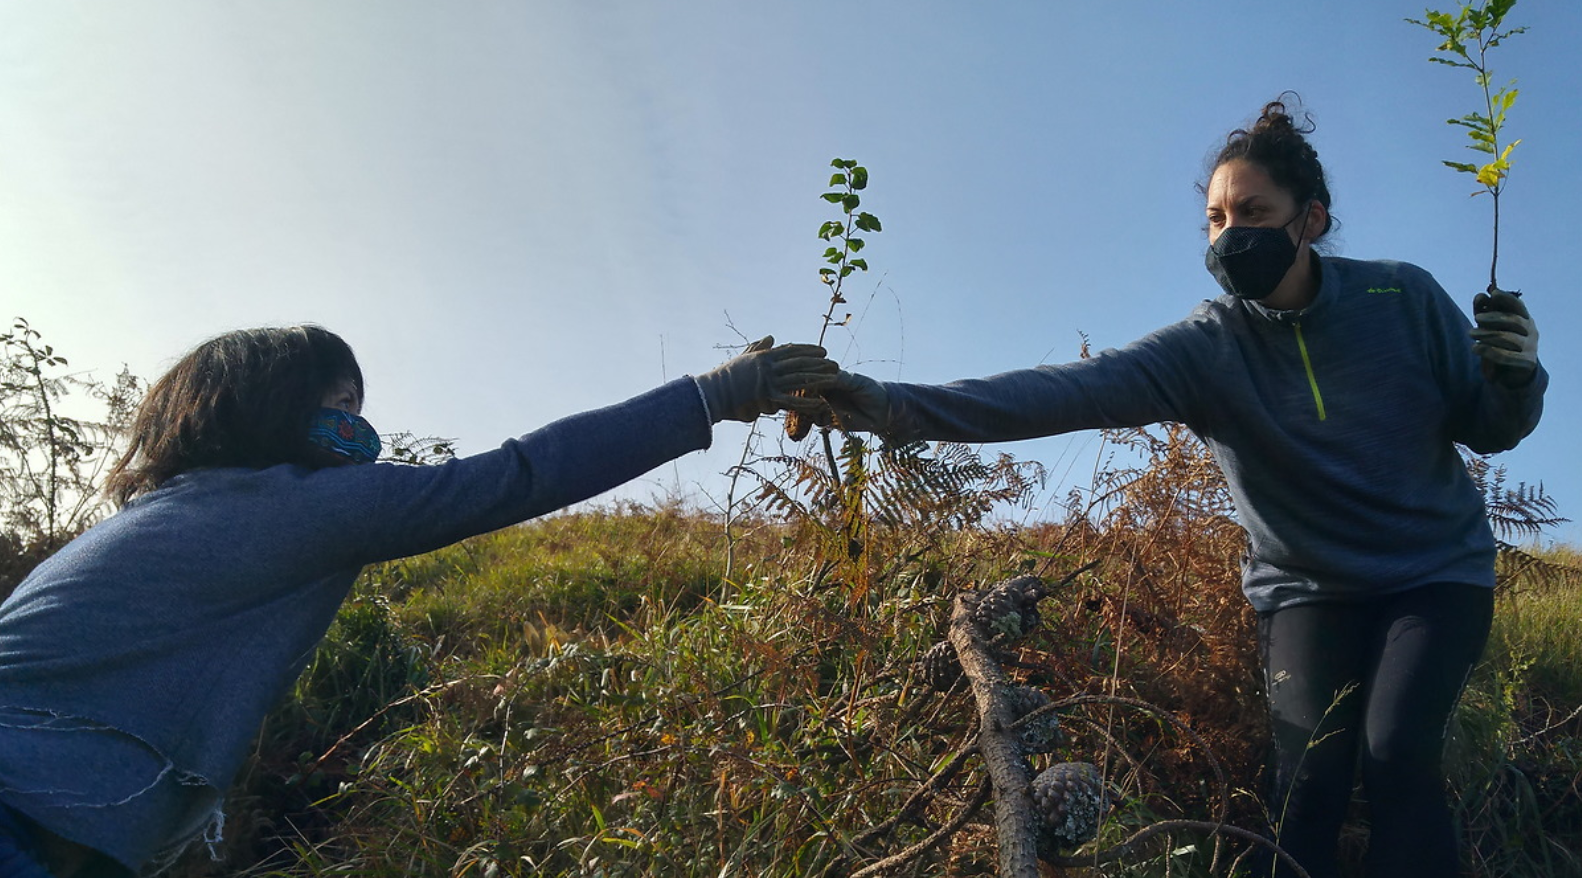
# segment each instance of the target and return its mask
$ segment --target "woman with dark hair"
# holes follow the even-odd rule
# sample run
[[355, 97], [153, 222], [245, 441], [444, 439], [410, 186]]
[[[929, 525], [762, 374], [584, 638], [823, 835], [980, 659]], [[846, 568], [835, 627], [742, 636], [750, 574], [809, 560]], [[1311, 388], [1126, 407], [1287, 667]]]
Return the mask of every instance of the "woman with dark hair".
[[812, 404], [793, 395], [827, 386], [837, 369], [818, 346], [758, 342], [714, 370], [674, 381], [623, 403], [565, 418], [485, 453], [425, 467], [378, 463], [380, 438], [360, 415], [365, 385], [351, 348], [327, 329], [308, 326], [231, 332], [199, 345], [151, 387], [137, 414], [130, 446], [111, 474], [107, 490], [123, 507], [39, 566], [0, 607], [0, 877], [128, 876], [168, 862], [190, 839], [218, 837], [222, 798], [268, 710], [298, 675], [363, 565], [431, 550], [585, 500], [711, 441], [711, 424]]
[[1492, 617], [1495, 544], [1483, 503], [1454, 445], [1482, 453], [1511, 449], [1536, 427], [1548, 378], [1536, 357], [1537, 332], [1520, 297], [1497, 290], [1475, 297], [1475, 328], [1427, 272], [1411, 264], [1320, 256], [1312, 248], [1331, 229], [1330, 194], [1316, 153], [1281, 102], [1271, 102], [1251, 127], [1230, 134], [1204, 187], [1208, 242], [1206, 265], [1226, 294], [1198, 306], [1187, 319], [1087, 359], [936, 386], [880, 382], [843, 371], [825, 397], [833, 408], [820, 419], [896, 441], [922, 439], [985, 442], [1172, 421], [1186, 425], [1208, 445], [1226, 478], [1249, 541], [1242, 588], [1256, 611], [1273, 727], [1270, 808], [1280, 843], [1316, 878], [1338, 876], [1336, 844], [1359, 762], [1371, 809], [1369, 869], [1373, 876], [1453, 876], [1459, 859], [1440, 763], [1448, 719], [1488, 634]]

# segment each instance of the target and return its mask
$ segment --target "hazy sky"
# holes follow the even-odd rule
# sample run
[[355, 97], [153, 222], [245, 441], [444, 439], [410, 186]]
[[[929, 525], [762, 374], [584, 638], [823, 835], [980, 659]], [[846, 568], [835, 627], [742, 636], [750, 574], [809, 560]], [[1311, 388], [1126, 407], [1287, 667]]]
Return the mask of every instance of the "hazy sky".
[[[742, 337], [815, 338], [826, 296], [817, 280], [830, 158], [855, 157], [872, 173], [864, 205], [884, 222], [865, 253], [874, 270], [850, 286], [854, 326], [831, 334], [831, 353], [876, 378], [941, 381], [1076, 357], [1084, 333], [1095, 348], [1118, 346], [1184, 315], [1218, 289], [1202, 267], [1204, 159], [1225, 134], [1286, 88], [1300, 92], [1318, 127], [1313, 139], [1330, 174], [1341, 256], [1402, 259], [1426, 266], [1465, 306], [1488, 281], [1490, 201], [1439, 161], [1477, 159], [1444, 120], [1479, 108], [1471, 74], [1430, 64], [1431, 35], [1401, 21], [1423, 13], [1421, 2], [859, 2], [240, 2], [44, 3], [2, 0], [0, 25], [0, 318], [24, 316], [77, 367], [107, 378], [123, 364], [151, 379], [196, 342], [230, 328], [315, 321], [339, 332], [358, 350], [368, 381], [367, 416], [382, 430], [455, 437], [464, 453], [717, 363]], [[1542, 334], [1541, 357], [1553, 376], [1542, 426], [1503, 461], [1514, 480], [1541, 481], [1571, 517], [1582, 518], [1577, 333], [1582, 320], [1574, 262], [1582, 135], [1582, 3], [1523, 0], [1510, 18], [1531, 28], [1494, 54], [1495, 82], [1520, 81], [1508, 132], [1523, 139], [1503, 206], [1500, 281], [1525, 292]], [[722, 425], [712, 450], [658, 471], [622, 492], [639, 500], [678, 491], [706, 503], [740, 453], [747, 428]], [[1052, 469], [1048, 505], [1087, 481], [1102, 447], [1093, 433], [1011, 445]], [[1582, 543], [1575, 523], [1556, 535]]]

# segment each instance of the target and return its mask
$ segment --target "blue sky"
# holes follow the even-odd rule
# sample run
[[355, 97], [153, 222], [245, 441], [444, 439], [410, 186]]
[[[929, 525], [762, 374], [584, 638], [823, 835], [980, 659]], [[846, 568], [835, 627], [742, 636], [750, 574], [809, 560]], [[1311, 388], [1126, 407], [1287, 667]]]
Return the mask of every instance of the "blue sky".
[[[1471, 75], [1427, 63], [1433, 39], [1401, 18], [1423, 14], [1421, 2], [874, 2], [328, 3], [0, 3], [0, 313], [25, 316], [78, 367], [109, 376], [123, 364], [150, 378], [202, 338], [243, 326], [317, 321], [344, 335], [358, 351], [370, 384], [366, 415], [382, 430], [455, 437], [464, 453], [716, 363], [743, 337], [814, 338], [826, 297], [817, 277], [830, 158], [855, 157], [872, 172], [864, 206], [884, 221], [866, 251], [873, 271], [850, 286], [854, 326], [831, 335], [831, 353], [876, 378], [941, 381], [1076, 357], [1084, 333], [1095, 347], [1117, 346], [1180, 317], [1218, 290], [1202, 267], [1202, 201], [1193, 188], [1214, 145], [1284, 89], [1300, 92], [1318, 127], [1313, 139], [1331, 176], [1340, 255], [1418, 262], [1467, 306], [1488, 280], [1489, 202], [1439, 160], [1473, 160], [1445, 119], [1477, 109]], [[1500, 457], [1514, 480], [1541, 481], [1572, 518], [1582, 518], [1576, 335], [1582, 316], [1572, 269], [1574, 212], [1582, 202], [1582, 77], [1575, 64], [1582, 5], [1524, 0], [1510, 18], [1531, 29], [1495, 55], [1496, 82], [1519, 79], [1509, 133], [1523, 139], [1503, 204], [1500, 281], [1527, 292], [1553, 379], [1543, 425], [1517, 450]], [[723, 425], [714, 446], [627, 488], [625, 497], [719, 497], [748, 431]], [[1102, 444], [1087, 433], [1010, 446], [1051, 468], [1050, 504], [1088, 480]], [[1582, 544], [1575, 523], [1555, 535]]]

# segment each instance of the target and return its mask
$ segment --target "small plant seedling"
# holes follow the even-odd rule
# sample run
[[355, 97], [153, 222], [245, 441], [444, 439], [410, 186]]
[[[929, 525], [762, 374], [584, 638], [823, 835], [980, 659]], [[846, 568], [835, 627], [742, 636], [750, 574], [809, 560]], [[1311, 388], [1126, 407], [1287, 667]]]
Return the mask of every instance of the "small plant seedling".
[[822, 254], [828, 265], [820, 269], [820, 279], [830, 289], [830, 303], [825, 315], [819, 338], [821, 345], [830, 325], [846, 325], [852, 316], [848, 313], [840, 322], [833, 319], [837, 306], [847, 303], [841, 292], [844, 279], [857, 270], [868, 271], [866, 259], [855, 256], [865, 247], [865, 239], [856, 236], [853, 232], [877, 233], [882, 230], [879, 220], [870, 213], [857, 211], [861, 201], [858, 191], [866, 189], [869, 171], [852, 160], [835, 158], [830, 165], [836, 169], [830, 180], [831, 190], [820, 197], [842, 208], [842, 219], [823, 223], [819, 229], [818, 238], [830, 244]]
[[[879, 219], [871, 213], [860, 211], [861, 197], [858, 193], [867, 187], [869, 175], [867, 169], [853, 160], [836, 157], [830, 164], [835, 170], [829, 181], [830, 191], [822, 194], [823, 200], [840, 206], [841, 218], [822, 223], [817, 236], [828, 245], [822, 254], [826, 264], [819, 269], [820, 280], [829, 290], [829, 305], [823, 317], [817, 344], [823, 345], [829, 327], [848, 325], [852, 315], [848, 312], [838, 321], [835, 316], [840, 306], [847, 303], [842, 291], [844, 280], [855, 272], [869, 270], [866, 259], [858, 256], [867, 242], [856, 233], [876, 234], [883, 230]], [[795, 412], [787, 412], [786, 431], [794, 441], [801, 441], [812, 427], [811, 420]], [[827, 429], [824, 433], [828, 445]]]
[[1472, 70], [1483, 97], [1483, 111], [1447, 120], [1447, 124], [1465, 129], [1472, 142], [1466, 147], [1489, 156], [1483, 163], [1443, 161], [1444, 165], [1458, 172], [1473, 175], [1482, 188], [1472, 192], [1474, 196], [1488, 192], [1493, 204], [1493, 242], [1488, 293], [1498, 292], [1497, 265], [1499, 251], [1500, 197], [1511, 168], [1511, 153], [1519, 139], [1501, 145], [1501, 135], [1507, 115], [1518, 96], [1514, 78], [1506, 88], [1492, 90], [1493, 73], [1488, 64], [1488, 53], [1509, 38], [1526, 31], [1525, 27], [1504, 28], [1506, 16], [1517, 0], [1485, 0], [1479, 7], [1464, 2], [1454, 14], [1429, 9], [1422, 20], [1409, 18], [1405, 21], [1431, 31], [1442, 40], [1430, 61], [1452, 67]]

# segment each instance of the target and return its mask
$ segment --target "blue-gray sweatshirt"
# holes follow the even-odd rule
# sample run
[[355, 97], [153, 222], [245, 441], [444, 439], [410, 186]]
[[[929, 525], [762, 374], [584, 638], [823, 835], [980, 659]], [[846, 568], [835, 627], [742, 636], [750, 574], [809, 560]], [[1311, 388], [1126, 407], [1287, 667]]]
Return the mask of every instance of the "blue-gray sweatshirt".
[[1441, 581], [1492, 586], [1495, 545], [1481, 499], [1453, 443], [1484, 453], [1509, 449], [1536, 427], [1548, 378], [1541, 366], [1530, 384], [1514, 391], [1485, 381], [1467, 333], [1470, 322], [1427, 271], [1406, 263], [1322, 257], [1319, 292], [1309, 307], [1298, 311], [1276, 311], [1226, 295], [1201, 304], [1189, 317], [1126, 346], [1079, 361], [940, 385], [888, 384], [892, 440], [931, 439], [976, 442], [1031, 438], [1090, 428], [1135, 427], [1168, 420], [1185, 424], [1208, 445], [1227, 480], [1250, 544], [1243, 572], [1243, 589], [1257, 611], [1268, 611], [1312, 600], [1353, 600]]
[[233, 780], [264, 717], [303, 668], [363, 565], [427, 551], [549, 512], [598, 494], [711, 441], [711, 424], [697, 385], [688, 377], [618, 405], [565, 418], [486, 453], [430, 467], [378, 464], [316, 470], [295, 467], [202, 470], [184, 474], [130, 503], [40, 565], [0, 607], [0, 800], [58, 833], [138, 869], [183, 834], [202, 827], [201, 814]]

